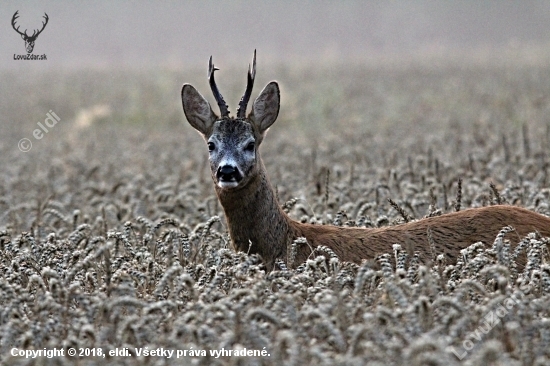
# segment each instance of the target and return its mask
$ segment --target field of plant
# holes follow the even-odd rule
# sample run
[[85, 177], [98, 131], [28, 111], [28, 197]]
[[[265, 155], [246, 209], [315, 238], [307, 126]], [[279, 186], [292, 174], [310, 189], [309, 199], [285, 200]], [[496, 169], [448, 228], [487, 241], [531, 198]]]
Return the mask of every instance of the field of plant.
[[[503, 230], [497, 239], [503, 251], [473, 243], [455, 264], [438, 259], [426, 266], [400, 247], [360, 266], [341, 262], [323, 250], [295, 270], [282, 266], [267, 274], [258, 257], [233, 251], [209, 174], [205, 142], [184, 120], [179, 93], [183, 82], [193, 83], [213, 104], [204, 66], [178, 69], [134, 70], [106, 69], [18, 73], [3, 71], [0, 100], [2, 119], [0, 145], [0, 363], [24, 365], [162, 365], [177, 364], [214, 365], [550, 365], [550, 273], [548, 240], [533, 234], [523, 239], [520, 250], [528, 254], [528, 265], [521, 270], [508, 260], [514, 251], [505, 238], [516, 233]], [[262, 156], [281, 203], [294, 219], [328, 224], [372, 227], [398, 224], [403, 217], [387, 199], [391, 199], [416, 220], [434, 213], [505, 202], [550, 215], [550, 60], [509, 55], [498, 58], [391, 60], [344, 64], [264, 65], [259, 57], [254, 97], [269, 80], [277, 78], [282, 88], [281, 113], [262, 144]], [[225, 65], [219, 60], [218, 84], [233, 113], [246, 83], [246, 65]], [[46, 120], [52, 111], [60, 121]], [[55, 348], [65, 356], [52, 355]]]

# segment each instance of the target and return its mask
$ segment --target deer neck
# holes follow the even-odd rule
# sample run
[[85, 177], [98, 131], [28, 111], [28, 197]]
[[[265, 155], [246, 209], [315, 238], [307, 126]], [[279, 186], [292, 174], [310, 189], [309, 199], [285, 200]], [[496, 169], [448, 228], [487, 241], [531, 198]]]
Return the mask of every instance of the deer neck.
[[[279, 258], [286, 260], [286, 246], [292, 238], [292, 221], [282, 210], [277, 201], [275, 193], [267, 177], [263, 162], [259, 159], [260, 168], [258, 174], [244, 187], [240, 189], [227, 191], [216, 186], [217, 195], [224, 210], [229, 231], [235, 249], [244, 252], [260, 254], [264, 260]], [[273, 263], [266, 263], [268, 268], [272, 267]]]

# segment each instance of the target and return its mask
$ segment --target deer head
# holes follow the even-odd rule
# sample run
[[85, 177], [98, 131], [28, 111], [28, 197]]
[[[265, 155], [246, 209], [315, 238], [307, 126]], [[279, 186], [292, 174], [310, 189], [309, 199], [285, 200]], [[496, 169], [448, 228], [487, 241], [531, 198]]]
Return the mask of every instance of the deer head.
[[256, 70], [256, 52], [255, 50], [252, 67], [249, 65], [247, 86], [239, 104], [236, 117], [230, 117], [228, 107], [218, 89], [215, 82], [214, 73], [218, 69], [214, 67], [211, 56], [209, 63], [208, 77], [210, 86], [220, 110], [220, 118], [214, 113], [207, 100], [190, 84], [184, 84], [181, 93], [184, 113], [188, 121], [204, 138], [208, 145], [210, 166], [213, 180], [218, 190], [235, 190], [246, 186], [262, 169], [258, 149], [268, 128], [274, 123], [278, 115], [280, 102], [279, 88], [277, 82], [273, 81], [266, 86], [254, 102], [250, 113], [245, 117], [248, 102], [252, 91]]
[[27, 35], [27, 30], [24, 32], [19, 31], [19, 25], [16, 29], [16, 20], [19, 16], [17, 10], [12, 18], [12, 26], [16, 32], [20, 34], [22, 38], [25, 42], [25, 45], [27, 53], [32, 53], [35, 43], [37, 37], [44, 29], [48, 22], [49, 18], [46, 12], [44, 17], [46, 19], [43, 23], [42, 29], [38, 30], [36, 28], [31, 36]]

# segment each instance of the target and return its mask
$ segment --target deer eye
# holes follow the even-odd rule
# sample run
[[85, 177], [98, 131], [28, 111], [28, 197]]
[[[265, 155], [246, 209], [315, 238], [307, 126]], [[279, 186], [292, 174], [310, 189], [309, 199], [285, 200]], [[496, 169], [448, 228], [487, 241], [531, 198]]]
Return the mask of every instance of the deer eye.
[[211, 151], [215, 150], [216, 147], [214, 143], [212, 142], [208, 142], [208, 148], [209, 152], [213, 152]]
[[246, 151], [254, 151], [255, 145], [255, 143], [254, 142], [250, 142], [250, 144], [249, 142], [245, 148]]

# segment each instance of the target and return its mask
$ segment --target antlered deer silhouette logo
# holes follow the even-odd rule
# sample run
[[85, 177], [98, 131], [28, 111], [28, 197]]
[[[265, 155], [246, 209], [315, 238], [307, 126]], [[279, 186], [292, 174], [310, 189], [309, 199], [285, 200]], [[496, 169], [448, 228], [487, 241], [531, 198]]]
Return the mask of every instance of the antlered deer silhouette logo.
[[37, 36], [43, 31], [47, 24], [49, 19], [47, 13], [44, 14], [45, 22], [43, 22], [42, 29], [39, 30], [35, 29], [30, 37], [27, 33], [27, 30], [24, 32], [19, 31], [19, 25], [16, 29], [16, 20], [19, 16], [17, 10], [12, 18], [12, 26], [17, 33], [19, 33], [25, 42], [26, 50], [28, 54], [32, 53], [35, 43]]

